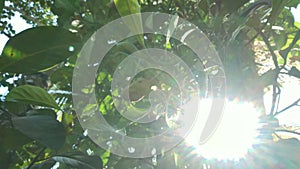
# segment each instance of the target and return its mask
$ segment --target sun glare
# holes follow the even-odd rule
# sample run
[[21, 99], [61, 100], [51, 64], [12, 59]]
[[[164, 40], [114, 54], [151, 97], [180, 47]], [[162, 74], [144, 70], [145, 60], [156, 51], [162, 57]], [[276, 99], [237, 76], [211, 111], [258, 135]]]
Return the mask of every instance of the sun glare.
[[[244, 157], [248, 151], [256, 141], [256, 137], [258, 136], [259, 120], [260, 113], [256, 110], [252, 104], [248, 103], [241, 103], [234, 101], [227, 101], [225, 107], [221, 121], [216, 130], [210, 138], [203, 144], [199, 145], [199, 140], [203, 127], [204, 121], [208, 115], [204, 113], [199, 115], [193, 129], [186, 138], [187, 142], [195, 147], [198, 154], [208, 159], [229, 160], [238, 160]], [[209, 103], [209, 101], [206, 102]]]

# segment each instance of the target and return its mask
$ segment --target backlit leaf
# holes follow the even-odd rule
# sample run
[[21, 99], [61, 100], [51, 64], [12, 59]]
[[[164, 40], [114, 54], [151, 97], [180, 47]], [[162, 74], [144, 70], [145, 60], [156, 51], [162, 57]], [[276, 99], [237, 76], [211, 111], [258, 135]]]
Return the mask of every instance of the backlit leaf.
[[57, 104], [51, 95], [49, 94], [43, 89], [39, 87], [30, 85], [22, 85], [11, 90], [9, 93], [6, 98], [6, 101], [11, 102], [22, 102], [36, 105], [54, 108], [59, 109], [58, 105]]
[[[141, 12], [140, 5], [138, 2], [138, 0], [114, 0], [115, 5], [119, 13], [122, 17], [133, 14], [137, 14], [139, 16], [137, 17], [126, 17], [126, 20], [124, 17], [123, 19], [128, 28], [135, 34], [139, 32], [142, 32], [143, 28], [142, 23], [142, 19], [140, 14]], [[144, 41], [143, 36], [139, 36], [138, 39], [142, 46], [143, 45], [144, 47]]]
[[10, 39], [5, 46], [0, 58], [0, 72], [21, 73], [30, 73], [37, 72], [42, 70], [53, 66], [63, 61], [75, 53], [73, 50], [69, 50], [70, 47], [76, 47], [78, 39], [75, 35], [66, 30], [56, 27], [39, 27], [28, 29], [18, 34]]

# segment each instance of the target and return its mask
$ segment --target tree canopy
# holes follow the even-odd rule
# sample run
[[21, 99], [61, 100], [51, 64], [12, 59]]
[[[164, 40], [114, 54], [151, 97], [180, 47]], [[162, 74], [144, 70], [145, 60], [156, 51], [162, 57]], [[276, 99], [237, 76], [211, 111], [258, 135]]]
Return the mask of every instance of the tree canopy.
[[[282, 84], [287, 78], [292, 78], [295, 84], [299, 86], [300, 70], [300, 23], [295, 21], [291, 9], [300, 5], [300, 0], [165, 0], [0, 0], [0, 33], [9, 38], [0, 56], [0, 87], [8, 90], [0, 97], [0, 168], [6, 169], [23, 168], [31, 169], [40, 168], [100, 168], [129, 169], [140, 168], [144, 169], [157, 168], [166, 169], [197, 168], [241, 168], [272, 168], [276, 169], [285, 168], [297, 169], [300, 165], [300, 143], [297, 138], [288, 136], [289, 133], [298, 136], [299, 126], [288, 126], [279, 122], [277, 117], [293, 107], [299, 106], [300, 98], [283, 109], [279, 109]], [[89, 132], [81, 127], [72, 96], [76, 95], [71, 88], [78, 82], [72, 81], [78, 60], [81, 56], [81, 50], [95, 32], [118, 18], [145, 12], [151, 12], [172, 14], [192, 23], [207, 36], [220, 58], [226, 78], [226, 99], [253, 103], [261, 113], [258, 143], [240, 161], [211, 159], [193, 153], [194, 147], [183, 141], [173, 149], [148, 158], [125, 158], [112, 153], [107, 149], [99, 147], [89, 136]], [[122, 39], [119, 43], [112, 40], [107, 42], [113, 46], [106, 54], [97, 70], [97, 74], [93, 84], [86, 84], [87, 88], [82, 88], [81, 93], [95, 92], [97, 104], [82, 105], [83, 110], [90, 110], [96, 107], [108, 123], [117, 130], [134, 137], [151, 137], [161, 133], [161, 128], [168, 128], [171, 124], [164, 118], [158, 118], [160, 126], [134, 122], [120, 114], [114, 103], [120, 92], [112, 90], [112, 80], [115, 72], [127, 57], [140, 50], [148, 48], [157, 48], [178, 55], [192, 71], [197, 73], [195, 80], [200, 87], [200, 91], [205, 91], [209, 86], [206, 80], [208, 75], [213, 73], [213, 67], [206, 69], [203, 63], [190, 48], [177, 39], [160, 34], [145, 33]], [[167, 93], [179, 90], [180, 86], [170, 75], [155, 69], [145, 69], [131, 79], [131, 86], [127, 89], [136, 109], [144, 109], [150, 106], [148, 98], [154, 97], [149, 92], [158, 89]], [[16, 13], [20, 13], [22, 18], [33, 27], [16, 34], [11, 23]], [[269, 90], [272, 94], [270, 110], [266, 109], [263, 97]], [[123, 26], [134, 32], [141, 28], [137, 20]], [[178, 27], [168, 25], [169, 35]], [[120, 33], [113, 29], [109, 32], [116, 35]], [[201, 44], [199, 38], [199, 49]]]

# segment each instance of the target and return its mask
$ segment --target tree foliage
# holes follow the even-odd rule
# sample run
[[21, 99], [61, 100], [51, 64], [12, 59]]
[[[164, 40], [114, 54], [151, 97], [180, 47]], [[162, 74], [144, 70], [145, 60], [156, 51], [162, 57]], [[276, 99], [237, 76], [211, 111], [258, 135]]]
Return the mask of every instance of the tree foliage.
[[[299, 6], [300, 0], [242, 0], [238, 1], [226, 0], [93, 0], [0, 0], [0, 33], [5, 35], [9, 38], [0, 57], [0, 84], [1, 88], [7, 87], [8, 92], [1, 97], [0, 104], [0, 168], [50, 168], [55, 165], [60, 164], [59, 168], [144, 168], [203, 168], [208, 165], [212, 168], [296, 168], [300, 167], [299, 158], [300, 145], [298, 140], [293, 138], [286, 139], [279, 137], [278, 132], [283, 132], [297, 134], [296, 129], [280, 126], [276, 116], [283, 113], [288, 109], [299, 104], [299, 99], [283, 110], [276, 109], [279, 103], [281, 85], [280, 78], [287, 75], [300, 79], [300, 23], [296, 22], [290, 8]], [[111, 21], [120, 17], [139, 12], [158, 12], [175, 14], [191, 22], [197, 26], [205, 33], [215, 46], [225, 68], [227, 83], [228, 98], [251, 102], [255, 103], [262, 112], [261, 122], [263, 126], [260, 130], [260, 144], [242, 160], [238, 162], [230, 161], [221, 161], [192, 156], [192, 148], [184, 143], [170, 151], [153, 158], [137, 159], [123, 158], [113, 154], [97, 146], [87, 135], [80, 126], [74, 110], [72, 99], [72, 73], [80, 50], [86, 41], [95, 31]], [[98, 102], [101, 112], [107, 121], [116, 128], [121, 128], [131, 136], [147, 137], [143, 131], [147, 130], [153, 135], [160, 133], [160, 129], [150, 125], [142, 125], [138, 124], [126, 126], [128, 120], [121, 116], [113, 105], [113, 100], [110, 92], [112, 76], [119, 63], [125, 58], [134, 52], [147, 47], [152, 47], [170, 50], [179, 55], [187, 64], [191, 65], [196, 57], [194, 53], [174, 39], [168, 39], [161, 35], [146, 34], [126, 39], [114, 46], [101, 63], [95, 83]], [[146, 81], [147, 77], [151, 77], [156, 74], [155, 70], [141, 72], [132, 80], [142, 83], [130, 89], [131, 100], [139, 102], [140, 99], [148, 96], [152, 84], [156, 84], [163, 90], [168, 90], [172, 84], [172, 78], [165, 74], [161, 74], [156, 78]], [[33, 27], [17, 34], [10, 22], [17, 11]], [[263, 101], [264, 90], [273, 90], [273, 95], [271, 112], [266, 112]], [[203, 79], [205, 71], [200, 68], [193, 71], [203, 72], [197, 80], [205, 86]], [[140, 25], [131, 24], [127, 26], [134, 32]], [[267, 66], [262, 61], [264, 56], [273, 66]], [[147, 102], [140, 101], [142, 106], [147, 106]], [[144, 91], [137, 94], [135, 90]]]

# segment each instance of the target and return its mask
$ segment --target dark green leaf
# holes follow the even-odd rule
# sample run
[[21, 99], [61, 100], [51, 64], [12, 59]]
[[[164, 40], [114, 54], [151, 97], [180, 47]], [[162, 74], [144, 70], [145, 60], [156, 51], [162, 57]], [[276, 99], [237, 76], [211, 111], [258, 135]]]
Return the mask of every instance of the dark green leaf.
[[260, 78], [260, 83], [262, 87], [266, 87], [270, 85], [274, 84], [275, 80], [276, 82], [276, 78], [278, 71], [275, 69], [271, 69], [273, 70], [270, 70], [263, 74]]
[[272, 10], [270, 14], [269, 22], [272, 23], [274, 22], [277, 17], [284, 8], [285, 3], [283, 2], [285, 1], [279, 0], [272, 0]]
[[251, 0], [238, 0], [240, 1], [232, 0], [225, 0], [223, 1], [224, 7], [226, 11], [227, 12], [231, 13], [236, 11], [245, 4]]
[[39, 27], [28, 29], [18, 34], [10, 39], [5, 46], [2, 54], [0, 58], [0, 72], [21, 73], [30, 73], [37, 72], [55, 65], [63, 61], [75, 53], [73, 50], [69, 51], [69, 47], [76, 47], [78, 39], [75, 35], [66, 30], [56, 27], [48, 27]]
[[30, 110], [27, 112], [26, 113], [27, 116], [40, 115], [45, 115], [50, 116], [54, 118], [56, 118], [56, 114], [53, 110], [49, 109], [32, 109], [34, 110]]
[[55, 164], [57, 162], [51, 159], [49, 159], [41, 163], [35, 164], [30, 168], [32, 169], [47, 169], [52, 168]]
[[52, 157], [52, 159], [58, 162], [63, 163], [70, 167], [74, 167], [80, 169], [101, 169], [103, 168], [103, 164], [101, 158], [97, 156], [93, 156], [77, 155], [74, 155], [70, 156], [56, 156]]
[[30, 107], [31, 106], [27, 103], [19, 102], [5, 102], [5, 105], [8, 111], [11, 113], [18, 115], [24, 115], [24, 114]]
[[300, 72], [296, 67], [292, 67], [290, 71], [289, 70], [288, 74], [295, 77], [300, 78]]
[[11, 90], [7, 96], [6, 99], [6, 101], [11, 102], [22, 102], [36, 105], [54, 108], [59, 109], [59, 108], [57, 104], [51, 95], [49, 94], [43, 89], [39, 87], [30, 85], [22, 85]]
[[118, 160], [117, 164], [113, 167], [118, 168], [130, 168], [130, 169], [138, 166], [139, 164], [139, 160], [128, 158], [121, 158], [123, 159]]
[[124, 52], [128, 54], [131, 54], [137, 51], [138, 51], [138, 50], [134, 44], [133, 43], [125, 42], [121, 42], [117, 44], [116, 47], [112, 48], [115, 50], [119, 52]]
[[29, 137], [36, 140], [49, 147], [54, 149], [58, 149], [64, 145], [65, 141], [65, 133], [63, 125], [60, 123], [54, 118], [50, 116], [44, 115], [37, 115], [33, 116], [17, 117], [12, 118], [12, 120], [14, 127]]
[[0, 143], [0, 168], [7, 169], [5, 168], [9, 168], [10, 155], [7, 153], [7, 150], [5, 146], [2, 146]]
[[0, 132], [1, 136], [6, 136], [0, 138], [0, 144], [4, 146], [6, 148], [16, 149], [20, 148], [25, 144], [30, 143], [28, 142], [32, 141], [31, 139], [21, 133], [17, 130], [13, 128], [7, 128], [3, 126], [0, 126]]
[[295, 9], [298, 5], [299, 3], [300, 5], [300, 0], [288, 0], [288, 1], [285, 5], [285, 6], [290, 7], [295, 7]]
[[4, 7], [4, 0], [0, 0], [0, 14], [1, 14]]
[[52, 83], [56, 83], [56, 85], [62, 86], [66, 86], [71, 84], [73, 72], [73, 68], [71, 67], [63, 67], [59, 69], [58, 69], [54, 72], [51, 74], [50, 79]]
[[69, 0], [54, 0], [54, 4], [51, 9], [54, 14], [60, 15], [64, 15], [71, 16], [76, 10], [77, 9], [80, 7], [79, 1]]

